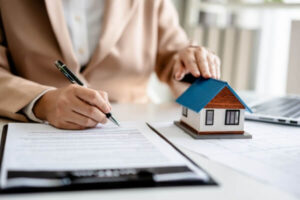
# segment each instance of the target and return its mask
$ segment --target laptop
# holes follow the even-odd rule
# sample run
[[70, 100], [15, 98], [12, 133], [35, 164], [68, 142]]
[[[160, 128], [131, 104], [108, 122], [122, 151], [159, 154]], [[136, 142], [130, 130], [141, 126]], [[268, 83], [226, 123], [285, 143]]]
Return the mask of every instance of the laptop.
[[291, 125], [296, 126], [300, 126], [300, 96], [296, 95], [286, 95], [288, 96], [277, 97], [260, 101], [254, 101], [249, 103], [249, 105], [254, 113], [246, 113], [245, 118], [249, 120], [255, 120], [259, 121], [275, 123]]

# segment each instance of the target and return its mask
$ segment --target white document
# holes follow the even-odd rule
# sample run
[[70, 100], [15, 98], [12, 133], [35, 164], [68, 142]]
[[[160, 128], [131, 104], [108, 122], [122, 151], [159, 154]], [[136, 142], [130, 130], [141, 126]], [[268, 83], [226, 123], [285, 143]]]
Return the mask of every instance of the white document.
[[[8, 132], [6, 141], [1, 173], [1, 186], [5, 187], [6, 181], [7, 171], [11, 170], [34, 171], [76, 170], [134, 168], [176, 166], [185, 166], [190, 165], [187, 160], [155, 133], [150, 130], [145, 124], [123, 123], [121, 127], [117, 127], [113, 125], [99, 126], [92, 129], [74, 131], [57, 129], [51, 126], [42, 124], [20, 123], [10, 123], [8, 127]], [[198, 171], [202, 178], [207, 179], [208, 177], [201, 170]]]
[[172, 122], [162, 123], [150, 123], [154, 128], [175, 144], [186, 148], [190, 150], [203, 155], [211, 159], [231, 167], [241, 172], [245, 173], [262, 181], [271, 184], [294, 194], [298, 197], [300, 197], [300, 128], [298, 127], [284, 126], [280, 125], [252, 122], [246, 121], [245, 126], [245, 130], [253, 135], [253, 139], [226, 139], [196, 140], [191, 137], [173, 124]]

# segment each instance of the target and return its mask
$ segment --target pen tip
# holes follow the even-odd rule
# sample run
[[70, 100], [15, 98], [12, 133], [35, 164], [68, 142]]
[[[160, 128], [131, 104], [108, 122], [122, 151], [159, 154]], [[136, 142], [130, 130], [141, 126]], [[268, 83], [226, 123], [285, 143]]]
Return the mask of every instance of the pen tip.
[[120, 125], [116, 119], [114, 117], [110, 116], [110, 118], [113, 122], [115, 124], [119, 127], [120, 127]]

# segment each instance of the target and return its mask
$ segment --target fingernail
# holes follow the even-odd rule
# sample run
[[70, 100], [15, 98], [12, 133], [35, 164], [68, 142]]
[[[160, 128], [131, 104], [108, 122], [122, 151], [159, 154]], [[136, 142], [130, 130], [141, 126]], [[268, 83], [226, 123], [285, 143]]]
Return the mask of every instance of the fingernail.
[[209, 73], [205, 73], [205, 78], [210, 78], [211, 76], [211, 74]]
[[108, 113], [109, 111], [109, 107], [106, 105], [103, 109], [103, 111], [104, 113]]
[[181, 76], [183, 75], [178, 74], [177, 73], [175, 77], [177, 81], [178, 80], [181, 80]]
[[179, 79], [182, 80], [184, 78], [185, 74], [181, 74]]

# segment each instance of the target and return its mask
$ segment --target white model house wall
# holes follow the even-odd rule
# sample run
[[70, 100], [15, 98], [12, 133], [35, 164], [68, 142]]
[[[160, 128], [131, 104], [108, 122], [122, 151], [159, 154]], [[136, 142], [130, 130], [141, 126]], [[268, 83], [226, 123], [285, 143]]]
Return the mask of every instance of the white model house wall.
[[188, 109], [187, 116], [186, 118], [184, 115], [181, 115], [181, 121], [185, 122], [187, 124], [193, 128], [197, 130], [199, 130], [200, 126], [200, 117], [199, 113], [196, 113], [195, 111]]
[[[198, 131], [203, 131], [207, 132], [212, 131], [243, 131], [244, 129], [244, 109], [203, 109], [199, 112], [200, 116], [199, 122], [200, 126], [198, 130], [197, 128]], [[240, 110], [239, 125], [225, 125], [225, 121], [226, 115], [225, 117], [226, 111], [227, 110]], [[213, 125], [206, 125], [205, 121], [206, 119], [206, 110], [214, 110], [214, 116]]]
[[[212, 131], [212, 132], [221, 131], [243, 131], [244, 129], [244, 114], [245, 110], [243, 109], [203, 109], [198, 113], [197, 113], [192, 110], [188, 109], [187, 116], [181, 115], [181, 120], [193, 128], [199, 131], [203, 132], [207, 132]], [[240, 110], [239, 125], [225, 125], [226, 114], [226, 110]], [[214, 114], [213, 125], [206, 125], [205, 121], [206, 119], [206, 110], [214, 110]]]

